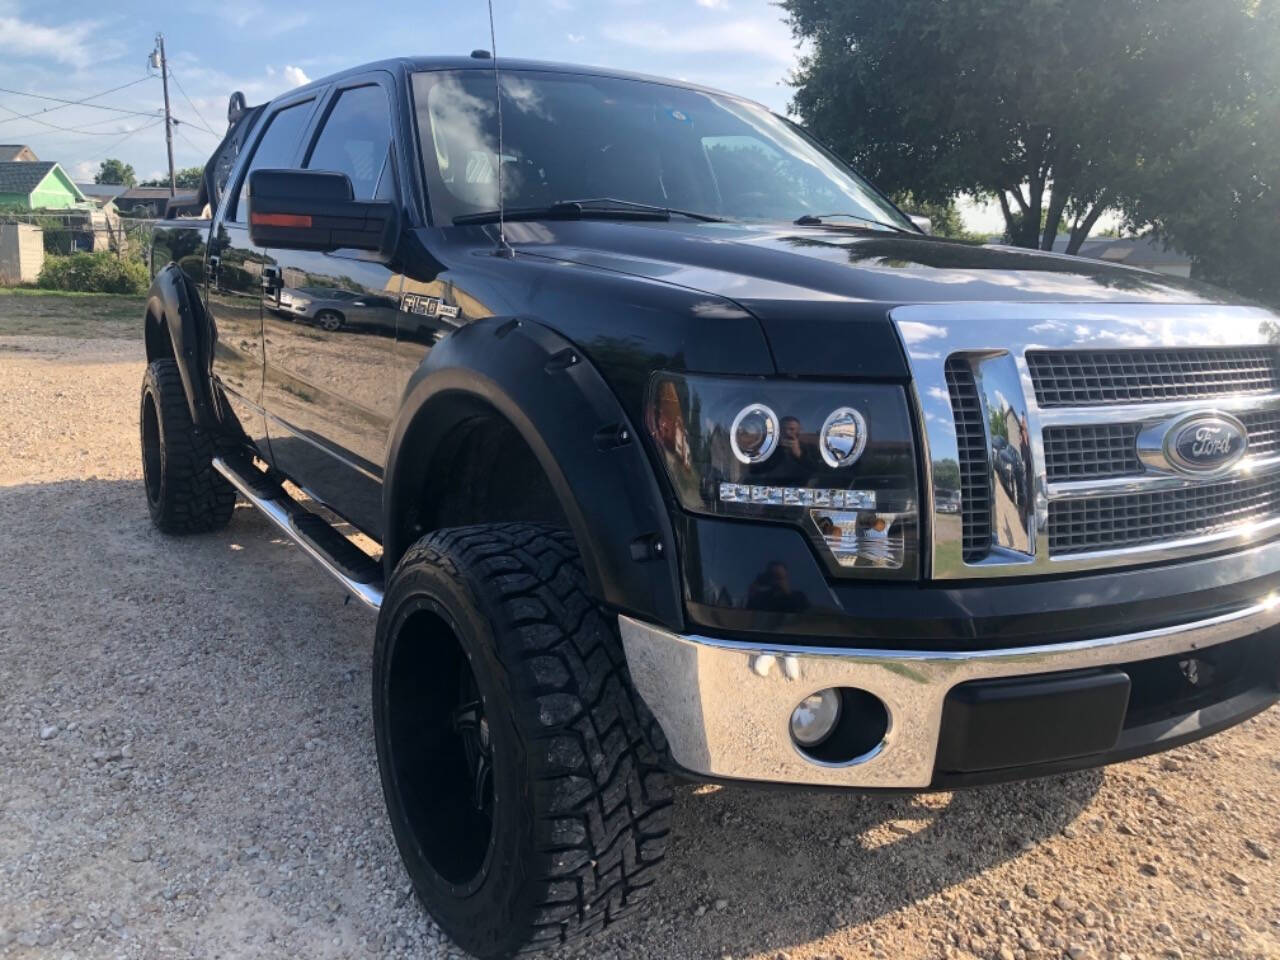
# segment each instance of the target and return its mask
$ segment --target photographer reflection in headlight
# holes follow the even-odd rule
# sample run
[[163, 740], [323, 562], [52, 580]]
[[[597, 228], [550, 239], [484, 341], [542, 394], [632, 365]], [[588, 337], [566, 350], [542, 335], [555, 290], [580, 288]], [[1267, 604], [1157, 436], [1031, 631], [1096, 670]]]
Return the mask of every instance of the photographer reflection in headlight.
[[788, 415], [781, 418], [779, 422], [779, 437], [776, 451], [771, 458], [771, 474], [787, 477], [794, 477], [806, 475], [820, 468], [816, 448], [812, 442], [806, 443], [802, 423], [797, 417]]
[[764, 570], [758, 575], [749, 588], [746, 603], [747, 609], [772, 612], [795, 613], [808, 609], [809, 601], [803, 591], [792, 590], [789, 571], [786, 565], [780, 561], [775, 560], [769, 562]]
[[791, 416], [784, 416], [780, 422], [778, 450], [784, 456], [796, 460], [803, 459], [804, 452], [801, 440], [802, 426], [798, 418]]

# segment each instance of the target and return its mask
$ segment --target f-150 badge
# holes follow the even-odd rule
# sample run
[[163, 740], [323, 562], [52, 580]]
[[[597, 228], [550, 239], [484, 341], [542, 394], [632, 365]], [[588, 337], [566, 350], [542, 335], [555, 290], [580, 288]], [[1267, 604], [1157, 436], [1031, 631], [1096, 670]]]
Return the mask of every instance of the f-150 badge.
[[456, 319], [459, 314], [459, 307], [445, 304], [438, 297], [415, 294], [406, 294], [401, 297], [400, 309], [404, 312], [417, 315], [450, 319]]

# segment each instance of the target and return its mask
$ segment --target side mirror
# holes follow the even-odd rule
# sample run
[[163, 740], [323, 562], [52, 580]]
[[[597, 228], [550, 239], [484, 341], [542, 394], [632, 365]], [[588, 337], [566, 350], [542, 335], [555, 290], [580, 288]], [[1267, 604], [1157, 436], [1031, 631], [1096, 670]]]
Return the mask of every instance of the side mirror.
[[267, 248], [309, 250], [327, 252], [344, 248], [377, 252], [385, 260], [392, 256], [399, 237], [399, 217], [395, 205], [388, 201], [359, 201], [354, 199], [351, 183], [345, 174], [325, 171], [260, 169], [250, 173], [248, 184], [249, 235], [252, 244]]
[[932, 223], [930, 218], [922, 215], [909, 215], [909, 218], [916, 227], [925, 235], [932, 235]]

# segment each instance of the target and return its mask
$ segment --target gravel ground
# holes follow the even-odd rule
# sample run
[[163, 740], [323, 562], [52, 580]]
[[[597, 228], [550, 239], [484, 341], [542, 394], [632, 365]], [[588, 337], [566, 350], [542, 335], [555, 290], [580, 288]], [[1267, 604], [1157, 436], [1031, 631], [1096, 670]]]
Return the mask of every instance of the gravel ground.
[[[373, 621], [247, 507], [222, 534], [179, 541], [149, 528], [141, 487], [135, 423], [142, 362], [138, 340], [52, 337], [25, 334], [0, 337], [0, 709], [0, 958], [443, 957], [456, 955], [409, 892], [382, 808], [373, 752], [368, 693]], [[581, 948], [580, 957], [737, 958], [991, 957], [998, 958], [1280, 957], [1280, 824], [1276, 812], [1280, 711], [1273, 710], [1217, 738], [1172, 753], [1096, 772], [955, 794], [891, 797], [682, 786], [666, 874], [643, 921]], [[13, 303], [0, 298], [0, 334]]]

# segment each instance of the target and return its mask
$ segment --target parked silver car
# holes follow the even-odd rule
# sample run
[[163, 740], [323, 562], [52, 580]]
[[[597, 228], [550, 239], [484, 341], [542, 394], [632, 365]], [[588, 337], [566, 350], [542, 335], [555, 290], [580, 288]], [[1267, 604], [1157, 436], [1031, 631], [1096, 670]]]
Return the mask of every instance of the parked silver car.
[[305, 320], [333, 333], [343, 327], [371, 327], [385, 325], [387, 321], [387, 311], [396, 309], [396, 302], [390, 298], [334, 288], [309, 286], [294, 288], [285, 287], [280, 290], [278, 302], [274, 307], [278, 313], [296, 320]]

